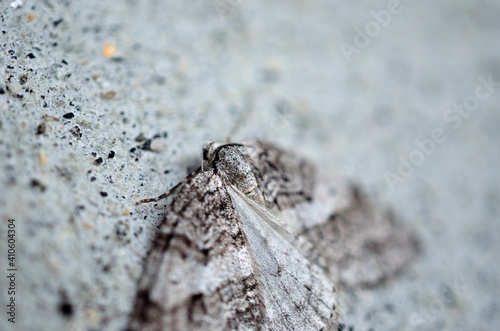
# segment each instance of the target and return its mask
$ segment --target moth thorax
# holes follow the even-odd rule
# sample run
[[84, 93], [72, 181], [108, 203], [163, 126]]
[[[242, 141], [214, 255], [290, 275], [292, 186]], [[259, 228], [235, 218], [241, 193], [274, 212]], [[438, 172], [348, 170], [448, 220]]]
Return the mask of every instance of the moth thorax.
[[251, 192], [256, 188], [258, 184], [251, 165], [245, 155], [240, 152], [236, 146], [222, 146], [218, 152], [218, 157], [215, 166], [220, 173], [220, 174], [224, 176], [243, 193], [247, 194]]

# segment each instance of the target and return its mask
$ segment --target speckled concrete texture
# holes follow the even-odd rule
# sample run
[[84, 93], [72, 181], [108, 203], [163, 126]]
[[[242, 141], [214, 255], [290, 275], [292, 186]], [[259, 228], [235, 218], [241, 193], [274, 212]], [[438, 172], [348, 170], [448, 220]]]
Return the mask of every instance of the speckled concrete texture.
[[[182, 179], [199, 160], [199, 149], [205, 141], [262, 137], [311, 159], [326, 173], [356, 180], [381, 203], [390, 206], [420, 234], [424, 250], [422, 256], [407, 272], [380, 288], [344, 294], [344, 308], [348, 330], [451, 330], [500, 330], [499, 222], [500, 208], [500, 130], [500, 3], [496, 1], [299, 1], [82, 1], [26, 0], [21, 8], [13, 8], [8, 0], [0, 2], [0, 274], [1, 330], [120, 330], [125, 326], [142, 263], [162, 216], [162, 205], [135, 206], [136, 199], [158, 195]], [[9, 219], [15, 219], [15, 324], [8, 321], [8, 233]]]

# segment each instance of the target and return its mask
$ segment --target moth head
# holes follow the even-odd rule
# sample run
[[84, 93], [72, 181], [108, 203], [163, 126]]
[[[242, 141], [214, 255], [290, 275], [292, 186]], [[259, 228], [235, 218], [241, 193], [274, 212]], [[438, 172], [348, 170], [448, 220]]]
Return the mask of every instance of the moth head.
[[245, 194], [252, 193], [257, 188], [258, 184], [250, 159], [244, 152], [244, 146], [240, 144], [220, 144], [218, 145], [208, 143], [204, 149], [204, 162], [209, 165], [223, 177], [225, 178], [240, 191]]
[[210, 141], [205, 143], [202, 150], [202, 168], [206, 170], [213, 168], [215, 163], [218, 162], [219, 157], [218, 155], [219, 151], [223, 148], [239, 147], [243, 147], [243, 144], [229, 143], [224, 143], [218, 142]]
[[207, 167], [210, 166], [212, 159], [213, 161], [215, 150], [223, 144], [212, 141], [210, 141], [205, 144], [204, 145], [202, 151], [202, 168], [205, 164]]

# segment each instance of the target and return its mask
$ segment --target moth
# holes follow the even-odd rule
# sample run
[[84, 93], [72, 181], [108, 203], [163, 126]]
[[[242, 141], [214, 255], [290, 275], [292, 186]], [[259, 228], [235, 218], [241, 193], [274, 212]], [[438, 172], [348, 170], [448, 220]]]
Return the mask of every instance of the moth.
[[414, 259], [419, 249], [418, 240], [408, 229], [396, 222], [392, 213], [375, 205], [354, 185], [321, 181], [315, 168], [310, 163], [262, 140], [241, 143], [207, 143], [203, 149], [203, 159], [201, 167], [168, 192], [155, 199], [146, 199], [139, 202], [151, 202], [167, 197], [168, 201], [165, 216], [145, 263], [128, 323], [128, 330], [340, 330], [344, 329], [338, 300], [338, 288], [352, 288], [377, 285], [400, 271]]

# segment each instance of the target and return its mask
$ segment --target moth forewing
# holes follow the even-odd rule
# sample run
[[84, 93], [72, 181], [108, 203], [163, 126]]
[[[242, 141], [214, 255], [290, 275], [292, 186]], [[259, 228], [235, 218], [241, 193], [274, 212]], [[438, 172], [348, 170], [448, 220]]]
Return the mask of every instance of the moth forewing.
[[307, 260], [289, 241], [284, 239], [275, 229], [273, 220], [265, 219], [271, 214], [259, 212], [259, 208], [255, 208], [245, 196], [230, 187], [229, 192], [241, 222], [242, 227], [256, 265], [264, 299], [266, 310], [266, 321], [270, 330], [328, 330], [337, 328], [339, 316], [337, 312], [336, 289], [334, 285], [321, 268]]
[[188, 180], [179, 190], [167, 207], [165, 217], [154, 243], [145, 262], [144, 272], [140, 279], [134, 305], [129, 322], [129, 330], [201, 330], [256, 329], [263, 323], [264, 307], [260, 298], [258, 282], [252, 269], [247, 266], [250, 259], [248, 246], [243, 237], [240, 223], [223, 179], [211, 171], [199, 172]]

